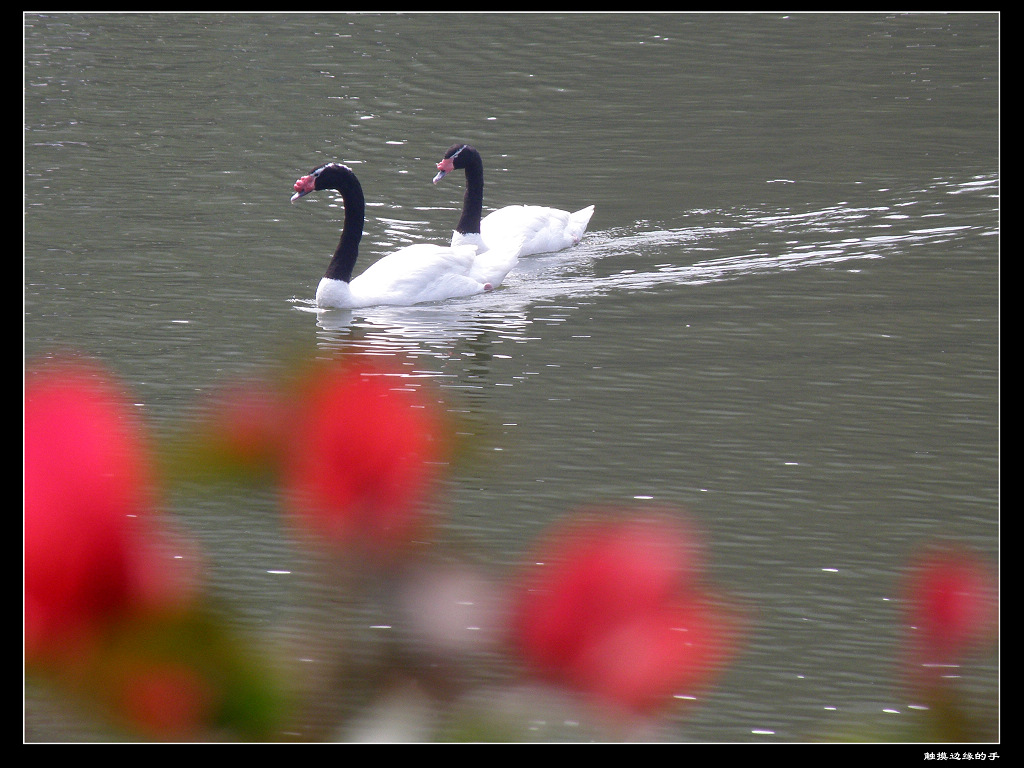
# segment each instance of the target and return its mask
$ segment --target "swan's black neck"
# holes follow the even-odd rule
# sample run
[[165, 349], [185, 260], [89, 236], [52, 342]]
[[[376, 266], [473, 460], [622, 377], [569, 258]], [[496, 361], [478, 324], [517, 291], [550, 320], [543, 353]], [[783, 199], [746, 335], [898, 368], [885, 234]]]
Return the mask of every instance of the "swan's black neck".
[[461, 216], [455, 230], [463, 234], [479, 234], [481, 225], [483, 190], [484, 185], [482, 160], [477, 150], [467, 146], [462, 150], [461, 154], [465, 159], [465, 171], [467, 184]]
[[361, 186], [353, 173], [346, 168], [343, 172], [328, 168], [321, 173], [316, 182], [316, 189], [336, 189], [341, 195], [344, 202], [344, 222], [339, 243], [325, 273], [325, 277], [350, 282], [358, 253], [358, 247], [363, 230], [365, 215], [365, 202]]

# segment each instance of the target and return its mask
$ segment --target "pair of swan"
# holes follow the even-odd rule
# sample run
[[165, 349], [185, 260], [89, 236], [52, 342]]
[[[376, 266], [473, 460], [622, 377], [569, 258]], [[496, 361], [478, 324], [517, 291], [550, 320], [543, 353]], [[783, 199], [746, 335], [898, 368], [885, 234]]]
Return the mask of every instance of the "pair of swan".
[[449, 246], [418, 244], [407, 246], [378, 260], [355, 279], [351, 278], [365, 219], [365, 203], [361, 185], [350, 167], [330, 162], [295, 181], [292, 202], [316, 190], [335, 189], [343, 198], [345, 216], [340, 241], [315, 294], [318, 308], [353, 308], [380, 305], [407, 305], [472, 295], [496, 288], [524, 255], [559, 250], [579, 242], [594, 211], [593, 205], [571, 214], [561, 210], [538, 206], [507, 206], [482, 218], [483, 163], [476, 148], [464, 144], [451, 147], [437, 166], [439, 173], [432, 179], [435, 184], [451, 171], [466, 168], [467, 187], [462, 214]]

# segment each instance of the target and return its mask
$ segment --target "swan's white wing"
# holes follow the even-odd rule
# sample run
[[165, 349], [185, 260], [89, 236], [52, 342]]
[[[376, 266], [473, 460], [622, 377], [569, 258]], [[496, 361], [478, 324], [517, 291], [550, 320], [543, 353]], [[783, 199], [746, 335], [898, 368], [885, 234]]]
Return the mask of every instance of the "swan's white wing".
[[485, 242], [492, 248], [521, 238], [524, 244], [519, 256], [560, 250], [579, 242], [593, 212], [593, 207], [571, 214], [566, 211], [542, 206], [519, 205], [504, 207], [486, 216], [481, 223], [481, 233]]
[[379, 304], [413, 304], [475, 294], [484, 290], [484, 285], [471, 276], [477, 249], [473, 246], [451, 247], [428, 244], [414, 244], [403, 248], [382, 258], [353, 280], [352, 289], [361, 296], [372, 296]]
[[510, 271], [518, 264], [519, 256], [523, 249], [523, 240], [520, 238], [503, 242], [502, 246], [493, 248], [477, 254], [470, 276], [479, 282], [488, 285], [492, 288], [497, 288], [502, 282]]

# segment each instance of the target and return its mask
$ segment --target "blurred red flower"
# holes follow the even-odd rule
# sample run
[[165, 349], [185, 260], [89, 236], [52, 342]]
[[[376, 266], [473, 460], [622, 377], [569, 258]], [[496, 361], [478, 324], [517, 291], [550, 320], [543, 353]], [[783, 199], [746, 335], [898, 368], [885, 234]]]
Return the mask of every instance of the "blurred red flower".
[[183, 663], [165, 663], [122, 670], [123, 683], [113, 707], [133, 728], [149, 737], [160, 739], [187, 739], [202, 731], [206, 724], [214, 719], [220, 693], [195, 669]]
[[914, 558], [904, 585], [905, 620], [910, 632], [909, 650], [917, 676], [931, 668], [960, 663], [966, 654], [979, 648], [994, 637], [996, 624], [997, 590], [995, 577], [989, 565], [975, 553], [962, 548], [937, 548], [930, 548]]
[[434, 408], [415, 386], [415, 380], [403, 378], [362, 359], [341, 359], [316, 368], [300, 388], [283, 472], [287, 507], [294, 516], [325, 541], [340, 546], [353, 545], [366, 551], [384, 553], [406, 542], [422, 530], [427, 521], [426, 508], [430, 489], [444, 454], [439, 420]]
[[218, 473], [241, 474], [251, 479], [271, 481], [277, 478], [291, 420], [292, 405], [283, 391], [268, 382], [257, 381], [235, 381], [224, 385], [206, 398], [197, 444], [191, 447], [204, 465], [201, 469]]
[[693, 533], [674, 521], [626, 515], [592, 522], [572, 523], [551, 535], [543, 547], [536, 570], [521, 587], [512, 621], [512, 640], [529, 667], [541, 677], [636, 712], [646, 713], [668, 704], [673, 694], [691, 694], [716, 675], [734, 644], [738, 626], [733, 615], [700, 584], [700, 553]]
[[27, 660], [74, 657], [107, 623], [135, 609], [180, 602], [189, 591], [183, 563], [174, 561], [163, 537], [152, 518], [153, 484], [150, 457], [141, 430], [120, 390], [103, 370], [89, 363], [61, 361], [27, 373], [24, 396], [24, 550], [25, 644]]

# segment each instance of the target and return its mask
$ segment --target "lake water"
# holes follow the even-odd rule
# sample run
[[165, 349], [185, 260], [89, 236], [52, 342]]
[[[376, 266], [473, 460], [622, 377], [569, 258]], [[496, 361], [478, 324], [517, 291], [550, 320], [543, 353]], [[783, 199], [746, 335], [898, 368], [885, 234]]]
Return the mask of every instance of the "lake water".
[[[746, 648], [705, 702], [663, 724], [658, 739], [728, 742], [797, 742], [843, 718], [898, 718], [907, 708], [892, 675], [899, 639], [893, 589], [911, 551], [934, 538], [954, 539], [999, 556], [999, 15], [864, 14], [336, 14], [31, 14], [24, 16], [24, 347], [27, 361], [69, 347], [99, 357], [124, 379], [154, 430], [169, 431], [215, 383], [287, 358], [359, 349], [409, 362], [482, 424], [479, 461], [449, 479], [449, 527], [500, 566], [516, 564], [535, 537], [568, 512], [593, 501], [682, 507], [708, 534], [714, 580], [758, 611]], [[359, 174], [369, 205], [358, 270], [400, 244], [448, 240], [465, 190], [461, 173], [433, 187], [434, 165], [455, 141], [472, 142], [485, 158], [485, 209], [526, 202], [569, 209], [597, 206], [586, 237], [575, 249], [528, 259], [492, 294], [409, 308], [316, 312], [311, 299], [338, 238], [341, 200], [325, 192], [289, 205], [292, 181], [327, 161], [346, 162]], [[211, 553], [213, 577], [253, 625], [270, 631], [289, 597], [293, 553], [272, 524], [273, 499], [226, 496], [171, 500]], [[26, 699], [27, 741], [103, 738], [41, 692]], [[995, 654], [971, 670], [970, 683], [989, 714], [997, 712], [998, 672]]]

